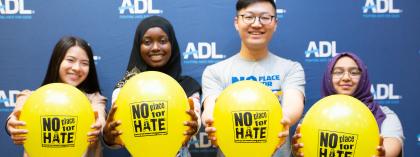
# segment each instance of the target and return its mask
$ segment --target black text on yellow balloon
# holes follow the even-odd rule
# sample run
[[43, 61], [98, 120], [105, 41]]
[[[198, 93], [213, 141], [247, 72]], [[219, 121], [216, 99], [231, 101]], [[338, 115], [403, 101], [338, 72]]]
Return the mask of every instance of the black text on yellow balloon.
[[325, 130], [320, 130], [319, 133], [319, 148], [318, 146], [319, 153], [318, 151], [319, 156], [323, 156], [327, 157], [332, 156], [345, 157], [349, 157], [353, 155], [355, 150], [355, 148], [357, 141], [357, 134], [351, 134], [342, 132], [338, 132]]
[[235, 137], [235, 142], [238, 143], [258, 143], [265, 142], [267, 141], [268, 115], [268, 111], [238, 111], [236, 112], [232, 112], [233, 116]]
[[45, 147], [69, 147], [69, 146], [73, 147], [75, 143], [75, 133], [77, 129], [77, 117], [75, 116], [42, 116], [41, 118], [42, 130], [42, 146]]
[[147, 102], [135, 103], [131, 104], [134, 133], [135, 138], [136, 137], [148, 136], [161, 135], [165, 135], [168, 133], [167, 126], [167, 102], [165, 101], [149, 101]]

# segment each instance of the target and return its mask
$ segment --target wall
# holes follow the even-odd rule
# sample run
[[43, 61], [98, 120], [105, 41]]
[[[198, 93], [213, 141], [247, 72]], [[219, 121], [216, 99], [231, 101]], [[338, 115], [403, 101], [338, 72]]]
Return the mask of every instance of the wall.
[[[235, 1], [217, 0], [179, 0], [175, 1], [165, 0], [115, 0], [111, 1], [89, 0], [56, 1], [52, 0], [37, 1], [21, 0], [0, 0], [0, 124], [4, 124], [5, 119], [13, 108], [15, 95], [23, 89], [36, 89], [42, 82], [53, 47], [59, 38], [66, 35], [75, 35], [86, 39], [93, 48], [101, 86], [105, 95], [110, 98], [113, 86], [123, 75], [131, 50], [135, 29], [140, 20], [148, 16], [157, 15], [165, 17], [173, 23], [183, 55], [183, 73], [200, 80], [203, 69], [208, 65], [229, 57], [238, 52], [240, 45], [240, 39], [232, 24], [235, 14]], [[320, 81], [327, 62], [334, 54], [345, 51], [352, 51], [361, 57], [368, 66], [373, 85], [372, 88], [378, 102], [391, 108], [397, 113], [403, 125], [405, 137], [404, 149], [406, 156], [413, 156], [420, 153], [420, 127], [416, 121], [420, 107], [417, 89], [420, 76], [420, 2], [413, 0], [378, 0], [344, 1], [322, 0], [313, 1], [291, 0], [277, 1], [278, 27], [271, 42], [270, 50], [277, 55], [300, 62], [305, 70], [307, 82], [305, 112], [320, 98]], [[200, 133], [191, 146], [191, 150], [196, 157], [210, 155], [215, 152], [210, 146], [205, 133]], [[0, 153], [9, 156], [20, 156], [23, 147], [15, 146], [5, 132], [0, 131]], [[105, 149], [105, 156], [129, 156], [126, 151]], [[197, 57], [188, 54], [196, 50]]]

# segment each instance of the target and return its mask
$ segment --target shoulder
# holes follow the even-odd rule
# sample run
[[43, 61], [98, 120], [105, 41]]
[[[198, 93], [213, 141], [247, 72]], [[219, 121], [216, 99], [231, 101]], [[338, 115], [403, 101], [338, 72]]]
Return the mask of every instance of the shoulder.
[[389, 108], [390, 107], [380, 105], [380, 107], [383, 112], [386, 116], [397, 116], [395, 112]]
[[32, 91], [27, 89], [24, 90], [19, 93], [18, 93], [17, 97], [28, 96], [32, 94]]
[[[284, 74], [285, 77], [291, 76], [296, 77], [299, 79], [304, 79], [305, 72], [302, 66], [299, 62], [288, 59], [274, 55], [275, 54], [270, 53], [270, 57], [271, 59], [270, 64], [271, 66], [276, 68], [277, 71], [279, 71]], [[280, 67], [282, 68], [279, 68]]]
[[219, 62], [213, 64], [206, 67], [206, 69], [219, 69], [229, 65], [232, 64], [232, 63], [236, 58], [237, 60], [238, 54], [236, 54], [226, 59]]
[[16, 95], [17, 102], [18, 101], [23, 100], [23, 101], [27, 99], [32, 93], [33, 91], [26, 89], [22, 91]]
[[32, 91], [27, 89], [26, 89], [22, 91], [16, 95], [16, 101], [14, 110], [16, 111], [22, 109], [22, 108], [24, 104], [28, 98], [32, 93]]
[[289, 66], [294, 67], [302, 67], [300, 63], [296, 61], [289, 59], [278, 56], [272, 53], [269, 53], [269, 57], [273, 59], [272, 60], [276, 63], [274, 64], [280, 64], [284, 66], [284, 65], [291, 67]]
[[127, 81], [132, 77], [139, 73], [141, 73], [141, 72], [137, 67], [133, 67], [131, 70], [127, 71], [126, 72], [124, 75], [124, 77], [119, 81], [117, 83], [115, 86], [115, 87], [120, 88], [122, 88]]
[[396, 113], [389, 108], [385, 106], [380, 106], [381, 110], [385, 113], [386, 117], [382, 124], [381, 129], [381, 134], [385, 137], [395, 137], [401, 140], [401, 142], [404, 138], [403, 132], [403, 128], [401, 123]]
[[106, 102], [107, 100], [107, 98], [99, 93], [100, 92], [96, 92], [94, 93], [87, 93], [86, 95], [91, 102], [93, 103], [94, 102]]
[[392, 125], [396, 125], [400, 126], [401, 124], [400, 120], [399, 119], [397, 114], [392, 110], [389, 107], [385, 106], [380, 106], [381, 109], [386, 116], [385, 120], [384, 120], [383, 124], [385, 124], [385, 126], [388, 126], [388, 124]]

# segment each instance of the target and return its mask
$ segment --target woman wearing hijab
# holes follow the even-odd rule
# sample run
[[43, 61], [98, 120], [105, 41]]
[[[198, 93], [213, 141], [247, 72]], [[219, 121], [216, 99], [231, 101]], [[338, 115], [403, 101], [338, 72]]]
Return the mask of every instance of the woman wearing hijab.
[[122, 146], [123, 144], [119, 137], [123, 133], [115, 128], [122, 123], [120, 122], [122, 121], [114, 120], [112, 116], [116, 109], [114, 103], [118, 95], [120, 90], [131, 77], [139, 73], [146, 71], [159, 71], [171, 76], [173, 78], [181, 85], [189, 98], [194, 104], [194, 109], [186, 112], [194, 119], [183, 124], [191, 128], [185, 132], [186, 139], [184, 142], [184, 147], [179, 151], [177, 156], [189, 156], [187, 145], [189, 140], [200, 128], [200, 105], [199, 101], [200, 97], [201, 87], [197, 81], [190, 77], [181, 75], [182, 70], [181, 66], [179, 46], [172, 26], [169, 21], [162, 17], [156, 16], [152, 16], [143, 20], [138, 26], [135, 34], [134, 41], [129, 62], [123, 79], [117, 83], [112, 95], [112, 102], [113, 106], [111, 110], [105, 126], [103, 129], [104, 139], [105, 143], [110, 146]]
[[[377, 147], [378, 153], [379, 156], [394, 157], [403, 155], [402, 150], [404, 137], [401, 123], [396, 114], [392, 110], [387, 107], [380, 105], [374, 101], [374, 97], [370, 91], [371, 85], [368, 75], [367, 67], [358, 56], [352, 53], [344, 52], [346, 53], [341, 53], [336, 56], [330, 61], [324, 74], [322, 85], [322, 93], [323, 97], [335, 94], [343, 94], [355, 97], [362, 102], [370, 109], [376, 120], [378, 127], [380, 128], [381, 138], [380, 146]], [[302, 136], [300, 132], [300, 126], [298, 126], [292, 141], [292, 145], [295, 156], [303, 157], [305, 155], [301, 152], [298, 152], [298, 149], [304, 147], [303, 143], [297, 143], [297, 140]]]

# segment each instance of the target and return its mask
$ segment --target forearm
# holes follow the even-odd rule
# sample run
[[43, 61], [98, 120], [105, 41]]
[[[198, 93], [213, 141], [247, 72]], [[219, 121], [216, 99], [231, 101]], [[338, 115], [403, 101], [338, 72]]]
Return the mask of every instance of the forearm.
[[97, 121], [101, 124], [102, 128], [104, 127], [106, 118], [106, 113], [105, 109], [107, 100], [106, 97], [103, 96], [98, 93], [94, 93], [92, 94], [88, 94], [88, 97], [91, 103], [93, 111], [96, 112], [97, 115], [96, 120]]
[[194, 133], [196, 134], [198, 133], [200, 128], [201, 128], [201, 110], [200, 99], [200, 95], [197, 91], [197, 93], [194, 93], [191, 97], [190, 95], [190, 99], [193, 101], [194, 107], [194, 112], [197, 117], [197, 131]]
[[10, 132], [8, 128], [8, 123], [12, 115], [12, 114], [6, 119], [5, 126], [5, 132], [10, 136], [11, 136]]
[[292, 125], [293, 125], [297, 123], [301, 117], [303, 110], [303, 104], [302, 107], [287, 107], [283, 109], [283, 115], [287, 117], [288, 118], [289, 118], [291, 126]]
[[385, 156], [388, 157], [398, 157], [402, 151], [402, 144], [400, 140], [394, 137], [385, 137], [384, 140], [383, 144], [385, 149]]
[[6, 133], [10, 136], [11, 136], [9, 128], [9, 124], [8, 124], [10, 119], [18, 120], [19, 119], [18, 115], [19, 116], [25, 102], [32, 92], [29, 90], [23, 90], [23, 91], [18, 94], [17, 93], [15, 107], [14, 109], [8, 117], [5, 123], [5, 127]]
[[102, 127], [101, 126], [101, 130], [102, 130], [106, 123], [106, 117], [105, 104], [104, 107], [100, 109], [97, 111], [98, 113], [97, 121], [99, 121]]
[[203, 123], [205, 127], [206, 125], [205, 121], [208, 119], [213, 117], [213, 113], [215, 105], [216, 96], [211, 95], [207, 97], [206, 97], [204, 101], [203, 100], [203, 104], [204, 110], [202, 116], [202, 123]]
[[296, 90], [290, 89], [286, 91], [285, 90], [283, 97], [283, 109], [282, 107], [283, 112], [283, 116], [286, 116], [290, 121], [292, 126], [298, 122], [302, 115], [304, 106], [304, 98], [303, 94], [300, 91]]

